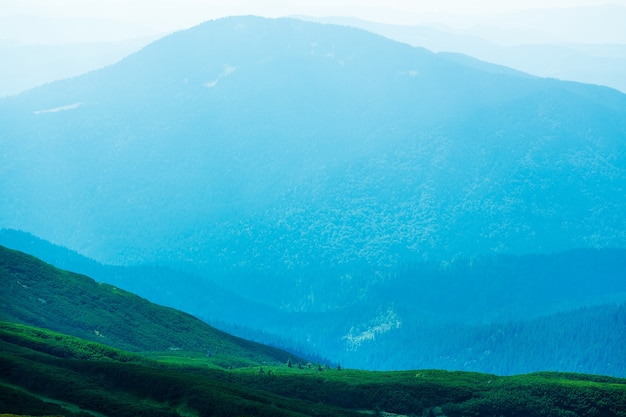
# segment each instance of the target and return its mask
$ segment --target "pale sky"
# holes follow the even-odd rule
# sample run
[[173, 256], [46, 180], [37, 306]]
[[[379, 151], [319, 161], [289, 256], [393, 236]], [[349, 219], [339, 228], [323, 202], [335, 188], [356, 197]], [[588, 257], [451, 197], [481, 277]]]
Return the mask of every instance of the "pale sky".
[[104, 18], [127, 22], [167, 31], [189, 27], [207, 20], [225, 16], [251, 14], [269, 17], [277, 17], [301, 14], [321, 17], [328, 16], [351, 16], [374, 21], [403, 24], [417, 24], [423, 22], [424, 14], [445, 13], [479, 15], [504, 13], [533, 8], [557, 8], [609, 4], [626, 6], [626, 0], [528, 0], [520, 1], [490, 0], [442, 0], [420, 1], [398, 0], [345, 0], [341, 1], [321, 0], [292, 1], [282, 0], [29, 0], [0, 0], [0, 16], [33, 15], [60, 18]]

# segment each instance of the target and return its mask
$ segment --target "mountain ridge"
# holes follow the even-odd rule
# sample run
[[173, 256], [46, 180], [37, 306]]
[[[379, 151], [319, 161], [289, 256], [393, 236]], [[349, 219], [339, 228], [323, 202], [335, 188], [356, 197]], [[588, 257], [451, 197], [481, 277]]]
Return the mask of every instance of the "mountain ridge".
[[[510, 67], [536, 76], [547, 77], [608, 86], [626, 93], [626, 85], [620, 75], [626, 65], [626, 51], [624, 41], [611, 36], [591, 42], [581, 40], [580, 36], [588, 38], [590, 33], [571, 30], [577, 20], [580, 28], [580, 17], [584, 16], [588, 19], [587, 13], [609, 16], [615, 29], [619, 14], [624, 14], [624, 7], [606, 8], [598, 13], [601, 7], [578, 10], [578, 17], [572, 16], [562, 19], [569, 12], [562, 10], [551, 10], [553, 22], [560, 19], [567, 28], [568, 35], [565, 39], [552, 36], [544, 38], [537, 32], [530, 34], [527, 30], [518, 34], [514, 28], [521, 20], [527, 22], [526, 27], [545, 27], [547, 19], [538, 24], [529, 22], [533, 13], [504, 16], [505, 20], [491, 19], [486, 25], [464, 25], [464, 27], [444, 26], [426, 20], [415, 25], [401, 25], [378, 23], [371, 21], [342, 17], [326, 17], [294, 16], [303, 20], [361, 28], [411, 45], [423, 47], [438, 53], [459, 53], [485, 61]], [[565, 31], [552, 28], [553, 34], [563, 35]], [[607, 28], [607, 33], [617, 34]], [[545, 14], [547, 10], [543, 9], [540, 13]]]

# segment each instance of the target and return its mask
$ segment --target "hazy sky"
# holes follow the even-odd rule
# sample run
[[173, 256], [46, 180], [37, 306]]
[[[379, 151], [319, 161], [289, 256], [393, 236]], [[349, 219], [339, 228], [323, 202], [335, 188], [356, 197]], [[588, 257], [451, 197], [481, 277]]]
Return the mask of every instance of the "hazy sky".
[[442, 13], [469, 14], [476, 15], [500, 13], [532, 8], [555, 8], [607, 4], [626, 5], [626, 0], [526, 0], [522, 1], [484, 0], [439, 0], [435, 1], [391, 0], [346, 0], [342, 1], [322, 0], [291, 1], [285, 0], [34, 0], [0, 0], [0, 16], [23, 15], [36, 15], [61, 18], [76, 17], [106, 18], [139, 24], [156, 29], [171, 30], [188, 27], [207, 20], [230, 15], [252, 14], [273, 17], [300, 14], [319, 16], [352, 16], [372, 20], [403, 24], [420, 23], [424, 18], [423, 14]]

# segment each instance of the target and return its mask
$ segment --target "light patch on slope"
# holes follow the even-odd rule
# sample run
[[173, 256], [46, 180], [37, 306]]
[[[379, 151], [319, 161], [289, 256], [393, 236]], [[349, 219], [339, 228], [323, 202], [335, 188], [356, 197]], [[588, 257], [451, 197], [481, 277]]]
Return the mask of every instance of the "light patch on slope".
[[224, 63], [222, 73], [219, 74], [217, 78], [209, 82], [204, 83], [203, 85], [208, 88], [212, 88], [216, 87], [220, 79], [221, 79], [230, 75], [236, 71], [238, 67], [225, 64]]
[[[311, 42], [308, 46], [308, 50], [304, 53], [309, 56], [319, 56], [323, 57], [327, 59], [334, 60], [336, 57], [336, 49], [334, 44], [329, 45], [325, 47], [317, 42]], [[342, 67], [345, 64], [345, 60], [337, 60]], [[348, 60], [351, 58], [349, 56]]]
[[33, 113], [37, 115], [47, 113], [54, 113], [58, 112], [71, 110], [76, 109], [84, 104], [80, 102], [77, 103], [75, 103], [67, 105], [57, 107], [49, 109], [34, 111]]
[[237, 70], [237, 67], [224, 64], [223, 68], [224, 68], [222, 75], [223, 76], [227, 76], [233, 73]]
[[373, 319], [366, 330], [362, 330], [352, 327], [347, 335], [343, 336], [342, 339], [345, 340], [346, 350], [356, 350], [365, 342], [375, 341], [377, 335], [380, 335], [401, 327], [401, 322], [398, 315], [392, 310], [388, 309], [387, 311], [383, 312]]

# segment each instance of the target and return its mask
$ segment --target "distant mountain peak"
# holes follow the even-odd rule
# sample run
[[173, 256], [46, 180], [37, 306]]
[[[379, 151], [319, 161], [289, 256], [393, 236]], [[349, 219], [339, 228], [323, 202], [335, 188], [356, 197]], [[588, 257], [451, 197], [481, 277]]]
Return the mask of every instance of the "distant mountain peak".
[[[256, 300], [305, 311], [330, 299], [362, 296], [369, 283], [384, 279], [417, 260], [445, 261], [497, 253], [527, 254], [557, 252], [579, 247], [626, 247], [626, 217], [622, 193], [626, 186], [626, 95], [607, 88], [529, 76], [461, 57], [434, 53], [357, 29], [288, 19], [269, 19], [249, 16], [219, 19], [164, 37], [112, 66], [0, 101], [1, 172], [0, 227], [24, 230], [104, 262], [129, 265], [160, 264], [201, 274]], [[315, 294], [319, 284], [337, 283], [337, 294]], [[66, 111], [52, 111], [77, 103], [84, 104]]]

